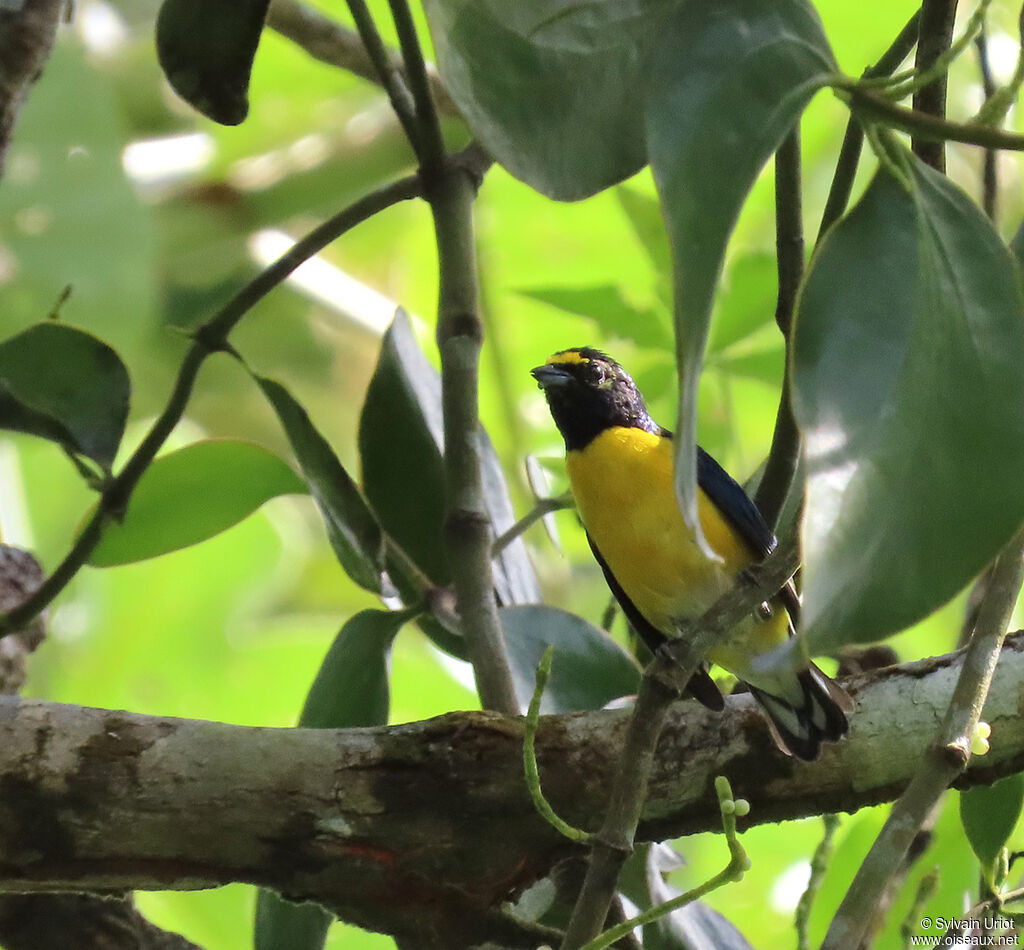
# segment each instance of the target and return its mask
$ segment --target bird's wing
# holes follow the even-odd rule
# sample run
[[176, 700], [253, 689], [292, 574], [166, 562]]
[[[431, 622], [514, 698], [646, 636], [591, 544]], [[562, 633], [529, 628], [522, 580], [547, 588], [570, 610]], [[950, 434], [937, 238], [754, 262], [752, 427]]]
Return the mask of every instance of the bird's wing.
[[[644, 618], [617, 580], [588, 532], [587, 538], [593, 553], [602, 570], [608, 585], [630, 623], [653, 654], [668, 638]], [[724, 707], [724, 702], [721, 692], [703, 665], [691, 678], [688, 684], [688, 691], [705, 706], [714, 711], [721, 711]]]

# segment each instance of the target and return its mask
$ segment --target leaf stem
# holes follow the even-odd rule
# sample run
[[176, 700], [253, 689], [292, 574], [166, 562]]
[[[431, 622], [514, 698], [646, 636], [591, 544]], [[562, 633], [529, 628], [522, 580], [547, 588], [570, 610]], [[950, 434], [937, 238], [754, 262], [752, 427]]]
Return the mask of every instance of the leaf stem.
[[87, 561], [99, 542], [106, 523], [123, 512], [138, 481], [183, 416], [201, 366], [209, 355], [225, 348], [228, 335], [244, 315], [302, 264], [347, 231], [381, 211], [399, 202], [422, 195], [421, 182], [419, 176], [409, 176], [383, 187], [358, 200], [313, 230], [236, 294], [225, 306], [193, 333], [194, 341], [185, 356], [166, 406], [117, 476], [111, 480], [102, 494], [96, 512], [79, 534], [63, 560], [34, 593], [17, 607], [0, 616], [0, 636], [22, 628], [51, 603]]
[[811, 950], [809, 931], [810, 916], [814, 901], [823, 881], [833, 851], [835, 834], [839, 826], [839, 816], [835, 814], [824, 814], [822, 818], [824, 828], [822, 837], [811, 859], [810, 874], [807, 885], [799, 900], [795, 914], [795, 928], [797, 936], [797, 950]]
[[1024, 530], [1020, 530], [995, 561], [991, 583], [979, 613], [978, 621], [947, 711], [933, 743], [925, 752], [921, 766], [902, 795], [894, 805], [886, 822], [858, 871], [829, 928], [821, 950], [838, 950], [858, 945], [871, 921], [887, 882], [903, 860], [917, 832], [943, 792], [965, 769], [971, 754], [971, 738], [980, 716], [1024, 574]]
[[718, 776], [714, 782], [718, 798], [723, 830], [725, 834], [730, 856], [727, 864], [723, 870], [699, 886], [651, 908], [632, 918], [619, 923], [586, 944], [580, 950], [603, 950], [634, 931], [700, 899], [712, 891], [735, 881], [739, 881], [750, 867], [750, 861], [738, 838], [736, 823], [736, 806], [728, 780], [723, 776]]
[[[850, 115], [829, 193], [826, 202], [815, 243], [816, 248], [828, 230], [844, 213], [850, 199], [862, 148], [864, 135], [862, 126], [855, 116]], [[868, 68], [861, 79], [872, 79], [892, 73], [909, 54], [916, 43], [919, 31], [920, 11], [917, 11], [908, 21], [890, 46], [874, 66]]]
[[567, 823], [556, 813], [545, 797], [542, 790], [535, 748], [535, 742], [539, 721], [541, 701], [550, 675], [555, 650], [554, 646], [547, 646], [535, 673], [535, 688], [526, 717], [524, 734], [523, 757], [526, 780], [531, 799], [539, 814], [557, 831], [565, 837], [577, 843], [586, 844], [592, 839], [590, 834]]
[[539, 520], [551, 513], [573, 507], [575, 503], [571, 492], [567, 492], [562, 495], [539, 499], [530, 511], [494, 540], [492, 547], [492, 557], [499, 555], [504, 549]]

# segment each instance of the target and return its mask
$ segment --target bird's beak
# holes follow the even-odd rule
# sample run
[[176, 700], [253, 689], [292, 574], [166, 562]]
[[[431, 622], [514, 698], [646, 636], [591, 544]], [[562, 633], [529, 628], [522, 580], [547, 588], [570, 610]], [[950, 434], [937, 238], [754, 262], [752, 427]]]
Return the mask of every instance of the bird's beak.
[[556, 365], [546, 364], [533, 368], [530, 372], [542, 390], [546, 390], [563, 386], [569, 383], [573, 377], [566, 368]]

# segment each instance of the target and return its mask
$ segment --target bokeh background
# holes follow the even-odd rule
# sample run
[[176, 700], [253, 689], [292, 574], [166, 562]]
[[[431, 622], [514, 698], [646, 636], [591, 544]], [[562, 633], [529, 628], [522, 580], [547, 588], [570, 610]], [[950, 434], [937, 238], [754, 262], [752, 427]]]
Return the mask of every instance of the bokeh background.
[[[46, 317], [69, 286], [59, 318], [101, 336], [119, 351], [133, 374], [129, 447], [162, 405], [187, 342], [180, 331], [203, 320], [292, 239], [368, 190], [412, 169], [410, 153], [380, 91], [360, 79], [321, 63], [268, 29], [255, 61], [249, 119], [238, 128], [220, 128], [196, 115], [171, 94], [157, 66], [153, 42], [156, 0], [81, 0], [21, 118], [0, 189], [0, 332], [6, 337]], [[83, 571], [50, 613], [50, 638], [32, 660], [26, 695], [59, 701], [264, 726], [292, 726], [325, 651], [344, 620], [374, 600], [348, 580], [334, 561], [310, 499], [286, 496], [210, 542], [128, 568]], [[488, 334], [483, 356], [482, 417], [506, 467], [520, 514], [532, 504], [523, 461], [536, 455], [554, 493], [566, 489], [559, 440], [527, 371], [555, 350], [588, 343], [606, 348], [634, 373], [660, 421], [672, 425], [674, 394], [666, 247], [652, 213], [654, 192], [649, 173], [582, 203], [555, 205], [496, 168], [485, 178], [477, 208], [481, 286]], [[355, 435], [361, 401], [395, 304], [407, 308], [430, 359], [437, 278], [430, 217], [420, 203], [406, 203], [359, 227], [254, 310], [231, 339], [253, 367], [288, 384], [352, 471], [357, 471]], [[775, 284], [771, 169], [755, 186], [731, 245], [701, 390], [701, 442], [742, 481], [756, 471], [770, 444], [785, 353], [773, 322]], [[0, 526], [5, 542], [33, 548], [48, 568], [58, 562], [92, 499], [58, 448], [29, 437], [0, 436]], [[754, 863], [745, 880], [709, 897], [761, 949], [793, 945], [792, 917], [822, 825], [810, 820], [752, 829], [744, 838]], [[260, 442], [287, 456], [287, 443], [263, 398], [233, 360], [216, 356], [203, 370], [195, 398], [170, 447], [201, 437], [233, 436]], [[477, 705], [466, 666], [442, 654], [411, 624], [397, 638], [392, 667], [392, 722], [414, 720]], [[253, 891], [240, 885], [204, 893], [138, 895], [145, 914], [213, 950], [250, 947]], [[539, 525], [526, 537], [550, 601], [599, 622], [609, 596], [573, 513], [555, 515], [558, 548]], [[884, 50], [916, 6], [890, 0], [816, 2], [843, 70], [855, 76]], [[902, 946], [897, 933], [922, 874], [941, 864], [940, 896], [951, 914], [977, 886], [977, 865], [958, 827], [954, 793], [937, 821], [932, 846], [914, 867], [878, 947]], [[815, 98], [803, 123], [806, 232], [812, 241], [848, 113], [829, 92]], [[819, 937], [885, 815], [881, 808], [844, 817], [811, 928]], [[903, 660], [947, 652], [957, 641], [964, 597], [891, 642]], [[683, 889], [716, 873], [725, 860], [724, 844], [713, 834], [677, 842], [687, 864], [671, 880]], [[995, 1], [989, 21], [989, 48], [996, 75], [1008, 75], [1016, 52], [1016, 10]], [[1020, 158], [1001, 157], [1000, 229], [1010, 237], [1022, 219]], [[977, 59], [969, 53], [955, 66], [949, 113], [968, 116], [982, 100]], [[975, 195], [982, 179], [978, 151], [950, 149], [950, 175]], [[328, 946], [372, 950], [394, 946], [390, 939], [336, 924]], [[454, 143], [467, 137], [454, 120], [446, 130]], [[323, 11], [342, 18], [341, 3]]]

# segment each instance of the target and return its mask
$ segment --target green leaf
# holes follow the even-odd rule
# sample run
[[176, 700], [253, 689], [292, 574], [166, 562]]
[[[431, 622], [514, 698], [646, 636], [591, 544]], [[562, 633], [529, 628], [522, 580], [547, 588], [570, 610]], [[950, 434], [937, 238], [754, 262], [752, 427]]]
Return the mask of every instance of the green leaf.
[[164, 0], [157, 17], [156, 42], [159, 61], [172, 87], [187, 102], [204, 115], [221, 124], [238, 126], [248, 114], [248, 89], [251, 70], [270, 0], [235, 0], [231, 3], [213, 2], [206, 0]]
[[272, 891], [260, 889], [257, 894], [254, 935], [254, 950], [320, 950], [325, 944], [328, 930], [335, 917], [328, 911], [315, 903], [292, 903]]
[[109, 524], [88, 563], [96, 567], [108, 567], [131, 563], [162, 555], [206, 540], [234, 525], [255, 511], [268, 500], [281, 494], [306, 493], [307, 486], [283, 460], [260, 446], [242, 441], [218, 440], [197, 442], [157, 458], [145, 472], [133, 494], [124, 521]]
[[418, 347], [407, 314], [400, 309], [383, 339], [379, 359], [371, 380], [360, 417], [358, 437], [364, 491], [383, 528], [436, 585], [449, 583], [450, 573], [444, 558], [442, 535], [445, 513], [445, 474], [442, 454], [443, 430], [439, 376]]
[[62, 324], [50, 322], [35, 325], [0, 344], [0, 428], [22, 431], [55, 441], [69, 453], [90, 458], [105, 472], [109, 473], [122, 437], [128, 411], [131, 386], [127, 370], [114, 350], [95, 336]]
[[[643, 927], [643, 950], [751, 950], [751, 946], [736, 927], [726, 918], [703, 902], [695, 901], [658, 918]], [[684, 861], [665, 843], [645, 843], [637, 848], [624, 867], [620, 882], [623, 894], [643, 912], [677, 897], [682, 893], [666, 882], [664, 875], [681, 867]]]
[[630, 187], [622, 186], [616, 189], [616, 195], [625, 214], [633, 230], [645, 251], [655, 273], [659, 279], [659, 284], [670, 285], [672, 272], [672, 260], [664, 220], [658, 199]]
[[640, 309], [635, 307], [624, 298], [620, 287], [611, 283], [585, 287], [546, 287], [521, 290], [522, 295], [535, 299], [571, 313], [577, 314], [594, 320], [604, 336], [615, 336], [631, 340], [641, 346], [662, 349], [672, 346], [672, 334], [667, 322], [662, 320], [657, 312], [650, 308]]
[[425, 4], [442, 78], [473, 133], [507, 170], [542, 193], [564, 201], [587, 197], [633, 174], [645, 164], [642, 110], [638, 98], [642, 45], [650, 23], [641, 0], [616, 0], [568, 4], [554, 0], [426, 0]]
[[717, 296], [707, 347], [709, 354], [719, 353], [770, 324], [774, 326], [774, 317], [777, 293], [777, 267], [775, 257], [757, 252], [739, 257], [729, 266], [726, 285]]
[[676, 448], [677, 492], [686, 521], [697, 530], [695, 431], [698, 383], [712, 303], [728, 240], [745, 197], [761, 168], [796, 122], [813, 93], [837, 70], [818, 16], [806, 0], [720, 0], [714, 3], [681, 2], [667, 19], [651, 55], [646, 84], [646, 127], [649, 156], [666, 218], [673, 253], [677, 361], [680, 385]]
[[383, 540], [380, 527], [355, 483], [344, 469], [331, 447], [311, 422], [305, 410], [282, 385], [273, 380], [256, 376], [256, 381], [273, 406], [285, 430], [311, 492], [323, 516], [329, 540], [342, 567], [357, 584], [376, 593], [381, 592], [384, 555]]
[[968, 839], [974, 852], [980, 861], [983, 873], [990, 885], [994, 885], [994, 872], [1001, 852], [1014, 829], [1024, 804], [1024, 773], [1018, 773], [986, 786], [976, 786], [960, 793], [960, 817]]
[[[412, 618], [413, 612], [367, 609], [353, 616], [344, 625], [329, 649], [310, 689], [298, 725], [309, 728], [349, 728], [386, 725], [389, 707], [388, 663], [393, 640], [403, 625]], [[283, 899], [271, 891], [261, 890], [257, 900], [255, 934], [255, 950], [320, 950], [333, 916], [317, 904], [296, 904]]]
[[[450, 571], [446, 563], [442, 536], [445, 517], [446, 481], [442, 452], [443, 432], [440, 377], [418, 346], [407, 314], [399, 309], [383, 340], [380, 357], [369, 386], [360, 419], [359, 442], [365, 493], [387, 535], [392, 536], [418, 567], [436, 586], [450, 583]], [[495, 590], [502, 604], [540, 601], [539, 586], [520, 538], [504, 549], [494, 565]], [[514, 524], [514, 515], [502, 469], [489, 438], [481, 429], [480, 442], [484, 499], [497, 534]]]
[[533, 605], [501, 608], [499, 613], [508, 649], [517, 696], [524, 707], [528, 704], [535, 686], [535, 671], [546, 648], [552, 644], [556, 649], [551, 677], [542, 702], [542, 712], [555, 713], [597, 709], [614, 699], [635, 693], [639, 685], [640, 670], [635, 660], [602, 630], [566, 611], [546, 606]]
[[804, 533], [804, 629], [815, 651], [884, 637], [917, 621], [951, 598], [1001, 550], [1024, 518], [1024, 419], [1019, 408], [1024, 404], [1024, 325], [1016, 270], [1009, 253], [982, 212], [950, 181], [914, 159], [908, 166], [911, 190], [881, 169], [854, 210], [832, 230], [816, 256], [800, 297], [793, 339], [794, 412], [805, 437], [808, 489]]
[[356, 614], [346, 622], [330, 647], [310, 689], [299, 720], [299, 726], [311, 728], [351, 728], [386, 724], [389, 704], [388, 677], [388, 660], [393, 640], [403, 625], [415, 615], [409, 610], [395, 611], [368, 609]]
[[[111, 344], [138, 376], [152, 358], [158, 285], [152, 206], [143, 205], [122, 167], [122, 152], [126, 143], [124, 104], [112, 87], [110, 71], [85, 60], [81, 44], [59, 42], [47, 64], [46, 81], [36, 83], [18, 115], [17, 130], [8, 150], [0, 196], [0, 219], [3, 223], [3, 305], [0, 309], [0, 338], [14, 334], [52, 310], [64, 287], [71, 287], [70, 296], [60, 309], [61, 319], [86, 328]], [[146, 393], [135, 393], [136, 401], [150, 399]], [[139, 136], [153, 134], [148, 130], [135, 133]]]

